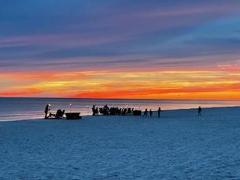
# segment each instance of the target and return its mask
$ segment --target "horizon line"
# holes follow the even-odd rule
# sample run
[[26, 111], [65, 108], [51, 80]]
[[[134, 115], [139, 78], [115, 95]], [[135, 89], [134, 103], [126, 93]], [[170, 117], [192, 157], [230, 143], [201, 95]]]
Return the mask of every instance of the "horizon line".
[[139, 100], [156, 101], [240, 101], [240, 99], [148, 99], [142, 98], [144, 99], [138, 98], [106, 98], [100, 98], [84, 97], [27, 97], [21, 96], [23, 97], [4, 96], [0, 96], [0, 98], [11, 98], [28, 99], [80, 99], [97, 100]]

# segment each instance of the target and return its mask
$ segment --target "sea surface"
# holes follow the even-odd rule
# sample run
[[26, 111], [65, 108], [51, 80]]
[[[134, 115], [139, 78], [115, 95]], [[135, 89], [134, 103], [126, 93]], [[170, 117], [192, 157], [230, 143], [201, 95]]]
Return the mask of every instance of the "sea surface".
[[154, 111], [161, 107], [162, 110], [179, 109], [185, 109], [196, 108], [201, 105], [203, 108], [210, 107], [221, 107], [240, 106], [240, 101], [220, 101], [188, 100], [136, 100], [98, 99], [83, 99], [61, 98], [0, 98], [0, 121], [32, 119], [44, 118], [44, 109], [47, 104], [51, 104], [51, 112], [56, 112], [57, 109], [64, 109], [68, 112], [81, 112], [81, 115], [91, 115], [91, 109], [94, 104], [100, 107], [105, 105], [126, 108], [130, 107], [133, 108], [143, 110], [146, 108], [151, 109]]

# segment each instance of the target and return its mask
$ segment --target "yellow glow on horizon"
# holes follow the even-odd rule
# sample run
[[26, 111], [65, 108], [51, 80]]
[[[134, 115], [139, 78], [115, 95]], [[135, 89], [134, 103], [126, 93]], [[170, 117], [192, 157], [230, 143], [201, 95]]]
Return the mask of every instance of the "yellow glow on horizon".
[[0, 91], [0, 96], [25, 96], [70, 97], [93, 98], [128, 98], [137, 99], [141, 98], [146, 99], [240, 99], [240, 73], [234, 71], [210, 70], [177, 70], [165, 71], [167, 70], [157, 71], [150, 70], [142, 72], [134, 71], [135, 72], [120, 71], [85, 71], [63, 72], [32, 72], [0, 73], [2, 87]]

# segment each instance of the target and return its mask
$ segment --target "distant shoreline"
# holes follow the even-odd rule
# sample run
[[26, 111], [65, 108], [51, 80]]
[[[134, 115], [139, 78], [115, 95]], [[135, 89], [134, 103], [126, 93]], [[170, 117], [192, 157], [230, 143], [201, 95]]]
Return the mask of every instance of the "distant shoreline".
[[[196, 108], [180, 109], [165, 109], [167, 110], [162, 109], [161, 114], [170, 113], [172, 115], [180, 113], [191, 113], [196, 114], [197, 106]], [[240, 115], [240, 106], [228, 106], [224, 107], [208, 107], [204, 108], [203, 106], [203, 115], [204, 113], [205, 112], [223, 110], [239, 110], [239, 117]], [[66, 120], [64, 119], [44, 119], [44, 113], [42, 118], [19, 119], [7, 120], [1, 120], [0, 118], [0, 122], [7, 122], [24, 121], [57, 121]], [[126, 116], [116, 115], [117, 116], [111, 115], [107, 116], [99, 115], [94, 116], [90, 115], [82, 115], [82, 116], [84, 119], [89, 117], [96, 118], [102, 118], [106, 117], [107, 118], [111, 118], [115, 119], [117, 117], [126, 117], [133, 118], [140, 117], [144, 118], [142, 114], [142, 116], [124, 115]], [[153, 111], [154, 116], [151, 118], [156, 118], [157, 111]]]

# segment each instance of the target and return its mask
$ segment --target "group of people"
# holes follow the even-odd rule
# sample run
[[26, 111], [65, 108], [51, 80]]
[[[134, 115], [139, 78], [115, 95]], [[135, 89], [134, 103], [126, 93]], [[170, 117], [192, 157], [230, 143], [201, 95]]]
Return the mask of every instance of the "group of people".
[[[92, 114], [93, 116], [100, 115], [140, 115], [142, 114], [140, 110], [134, 110], [134, 108], [126, 108], [112, 107], [108, 107], [108, 105], [106, 105], [100, 108], [95, 105], [93, 105], [92, 110]], [[65, 110], [58, 109], [56, 113], [56, 114], [51, 113], [50, 110], [50, 104], [47, 104], [45, 108], [45, 119], [52, 118], [62, 118], [65, 113]], [[151, 108], [149, 111], [146, 108], [143, 114], [144, 117], [153, 117], [153, 112]], [[157, 117], [159, 118], [161, 117], [161, 113], [162, 111], [160, 106], [157, 111]], [[201, 116], [202, 114], [202, 109], [200, 105], [198, 108], [198, 116]]]
[[56, 112], [56, 114], [50, 112], [51, 108], [50, 110], [50, 106], [52, 105], [48, 104], [45, 106], [45, 112], [44, 110], [45, 114], [45, 119], [54, 118], [59, 119], [63, 118], [64, 114], [65, 114], [65, 110], [58, 109]]
[[96, 105], [93, 105], [92, 110], [92, 112], [93, 116], [100, 115], [122, 115], [133, 114], [134, 110], [134, 108], [126, 108], [112, 107], [108, 107], [108, 105], [106, 105], [102, 107], [98, 108], [100, 107], [96, 107]]
[[[145, 109], [143, 116], [146, 117], [152, 117], [153, 116], [153, 112], [151, 108], [148, 112], [148, 109]], [[161, 116], [161, 110], [162, 112], [161, 107], [159, 107], [157, 111], [157, 115], [159, 119]]]
[[[97, 105], [93, 105], [92, 110], [93, 116], [98, 115], [133, 115], [131, 114], [135, 115], [136, 114], [141, 115], [141, 111], [137, 110], [134, 110], [134, 108], [128, 108], [110, 107], [109, 109], [108, 105], [105, 105], [104, 107], [100, 108], [95, 106]], [[144, 113], [143, 111], [143, 116], [146, 117], [153, 117], [153, 112], [151, 108], [148, 112], [148, 109], [145, 109]], [[157, 117], [160, 118], [161, 116], [161, 114], [162, 110], [160, 106], [157, 111]], [[201, 116], [202, 114], [202, 109], [200, 105], [198, 108], [198, 116]]]
[[[145, 109], [143, 116], [146, 117], [150, 116], [151, 118], [153, 116], [153, 112], [150, 108], [149, 112], [148, 109]], [[198, 116], [202, 116], [202, 108], [200, 105], [198, 108]], [[157, 109], [157, 115], [159, 119], [161, 116], [161, 110], [162, 112], [161, 107], [159, 107], [158, 111]]]
[[[150, 116], [151, 118], [153, 116], [153, 112], [150, 108], [149, 112], [148, 109], [145, 109], [144, 114], [143, 116], [146, 117]], [[200, 105], [198, 108], [198, 116], [201, 116], [202, 114], [202, 108]], [[161, 115], [161, 110], [162, 112], [161, 107], [159, 107], [158, 111], [157, 109], [157, 115], [159, 119]]]
[[[141, 116], [142, 114], [143, 113], [139, 110], [135, 110], [134, 108], [126, 108], [112, 107], [108, 107], [108, 105], [101, 107], [100, 108], [95, 105], [93, 105], [92, 110], [92, 114], [93, 116], [100, 115], [136, 115]], [[148, 116], [152, 117], [153, 115], [153, 110], [152, 112], [151, 108], [149, 112], [146, 108], [143, 114], [144, 117], [148, 117]], [[160, 118], [161, 114], [161, 109], [160, 106], [157, 112], [158, 117]]]

